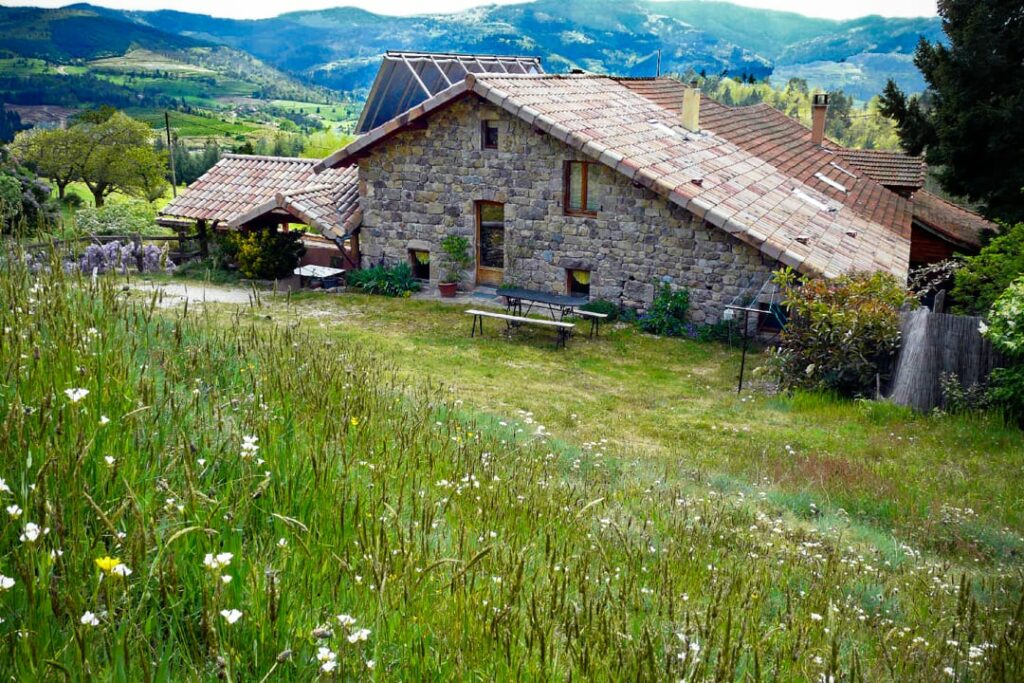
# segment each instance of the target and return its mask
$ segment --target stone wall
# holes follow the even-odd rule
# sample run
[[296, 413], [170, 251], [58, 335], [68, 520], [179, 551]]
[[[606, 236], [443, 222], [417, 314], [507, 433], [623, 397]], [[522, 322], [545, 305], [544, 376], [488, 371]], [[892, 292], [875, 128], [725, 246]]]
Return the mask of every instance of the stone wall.
[[[440, 278], [440, 241], [450, 233], [463, 234], [476, 246], [475, 203], [482, 200], [505, 203], [505, 282], [518, 286], [560, 292], [567, 291], [566, 268], [591, 269], [590, 297], [608, 299], [642, 311], [655, 294], [655, 283], [664, 281], [691, 289], [693, 322], [718, 321], [723, 307], [746, 289], [759, 287], [775, 265], [756, 250], [600, 164], [596, 186], [601, 205], [596, 217], [566, 216], [563, 210], [563, 165], [566, 160], [587, 160], [584, 155], [472, 95], [431, 116], [425, 129], [403, 131], [381, 144], [359, 162], [363, 219], [361, 241], [364, 262], [374, 263], [382, 258], [407, 260], [408, 249], [430, 249], [432, 280]], [[481, 119], [498, 120], [499, 149], [481, 150]], [[475, 280], [475, 268], [466, 274], [465, 284], [471, 287]]]

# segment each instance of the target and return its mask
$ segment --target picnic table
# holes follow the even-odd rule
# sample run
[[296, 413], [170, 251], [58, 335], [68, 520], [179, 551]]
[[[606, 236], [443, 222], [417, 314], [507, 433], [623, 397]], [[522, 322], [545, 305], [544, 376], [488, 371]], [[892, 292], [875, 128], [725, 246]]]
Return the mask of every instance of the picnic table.
[[[576, 309], [588, 303], [590, 298], [583, 296], [574, 296], [521, 288], [502, 288], [497, 290], [497, 295], [505, 297], [507, 311], [521, 317], [530, 312], [535, 304], [539, 307], [547, 307], [553, 320], [572, 314]], [[524, 312], [524, 303], [526, 308]]]
[[[587, 296], [574, 296], [521, 288], [502, 288], [497, 290], [497, 295], [505, 297], [507, 313], [519, 317], [523, 317], [530, 312], [534, 305], [545, 307], [549, 310], [552, 320], [560, 321], [567, 315], [581, 317], [589, 320], [591, 324], [590, 331], [590, 337], [598, 337], [600, 322], [608, 318], [607, 314], [588, 311], [580, 308], [590, 302]], [[524, 302], [527, 308], [524, 313]]]

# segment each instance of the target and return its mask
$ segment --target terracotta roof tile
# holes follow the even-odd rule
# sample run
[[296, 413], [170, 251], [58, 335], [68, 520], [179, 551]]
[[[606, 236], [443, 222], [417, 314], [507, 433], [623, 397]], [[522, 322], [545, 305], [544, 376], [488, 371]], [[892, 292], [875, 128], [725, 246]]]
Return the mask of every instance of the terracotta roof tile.
[[235, 228], [269, 211], [283, 209], [304, 223], [318, 229], [327, 237], [340, 237], [357, 225], [359, 219], [357, 169], [353, 166], [325, 170], [318, 174], [313, 171], [319, 160], [308, 159], [230, 154], [225, 156], [211, 169], [160, 211], [161, 215], [220, 222]]
[[[276, 193], [295, 189], [310, 184], [315, 176], [314, 169], [317, 160], [296, 158], [228, 154], [159, 212], [163, 215], [199, 220], [227, 222], [251, 208], [272, 199]], [[331, 175], [318, 180], [328, 182]]]
[[924, 190], [920, 190], [913, 195], [914, 218], [932, 230], [961, 245], [977, 249], [982, 246], [983, 236], [987, 233], [998, 233], [999, 226], [977, 214], [949, 202]]
[[923, 187], [925, 178], [925, 165], [922, 158], [888, 150], [872, 150], [854, 149], [837, 146], [836, 152], [848, 162], [886, 187], [917, 189]]
[[[807, 184], [828, 197], [849, 206], [868, 219], [885, 225], [906, 236], [910, 234], [911, 206], [904, 198], [883, 189], [880, 183], [867, 170], [856, 167], [842, 155], [843, 151], [814, 145], [810, 139], [810, 131], [797, 121], [766, 104], [741, 107], [726, 106], [702, 96], [700, 118], [701, 127], [723, 137], [750, 153], [770, 163], [779, 170]], [[619, 79], [620, 83], [674, 113], [679, 113], [685, 85], [676, 79]], [[923, 175], [923, 166], [918, 158], [901, 155], [894, 155], [916, 165]], [[819, 179], [818, 172], [846, 188], [845, 192]], [[877, 152], [869, 156], [881, 165], [887, 153]]]

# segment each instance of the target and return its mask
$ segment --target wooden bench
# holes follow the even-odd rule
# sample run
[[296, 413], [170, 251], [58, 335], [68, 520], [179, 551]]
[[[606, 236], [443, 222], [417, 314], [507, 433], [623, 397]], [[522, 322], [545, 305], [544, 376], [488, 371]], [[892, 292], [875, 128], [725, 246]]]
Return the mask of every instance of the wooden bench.
[[601, 313], [580, 309], [574, 309], [570, 315], [589, 319], [591, 323], [590, 334], [591, 338], [599, 336], [599, 329], [600, 323], [608, 318], [608, 314]]
[[569, 323], [558, 321], [518, 316], [492, 311], [486, 311], [475, 309], [469, 309], [464, 312], [474, 316], [471, 337], [475, 337], [478, 329], [483, 335], [483, 318], [490, 318], [505, 321], [507, 327], [511, 328], [526, 324], [556, 329], [558, 334], [555, 348], [565, 348], [569, 335], [576, 325]]

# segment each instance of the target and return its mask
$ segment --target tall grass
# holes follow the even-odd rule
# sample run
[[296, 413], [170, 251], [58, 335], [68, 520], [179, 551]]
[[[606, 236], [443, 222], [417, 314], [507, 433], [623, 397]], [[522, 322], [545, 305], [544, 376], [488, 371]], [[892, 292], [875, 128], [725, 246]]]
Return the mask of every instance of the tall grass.
[[616, 455], [600, 440], [574, 447], [552, 441], [528, 413], [511, 422], [479, 418], [458, 397], [425, 379], [413, 387], [399, 381], [388, 361], [354, 344], [317, 344], [292, 327], [256, 328], [243, 310], [228, 330], [188, 311], [158, 311], [155, 299], [135, 300], [109, 280], [91, 282], [59, 271], [31, 277], [15, 258], [0, 276], [0, 475], [4, 483], [0, 562], [0, 669], [14, 679], [183, 680], [221, 677], [230, 680], [688, 680], [1015, 681], [1024, 675], [1024, 616], [1019, 573], [1005, 567], [967, 572], [923, 559], [913, 548], [901, 547], [899, 562], [844, 541], [841, 529], [824, 533], [773, 514], [756, 487], [727, 493]]

